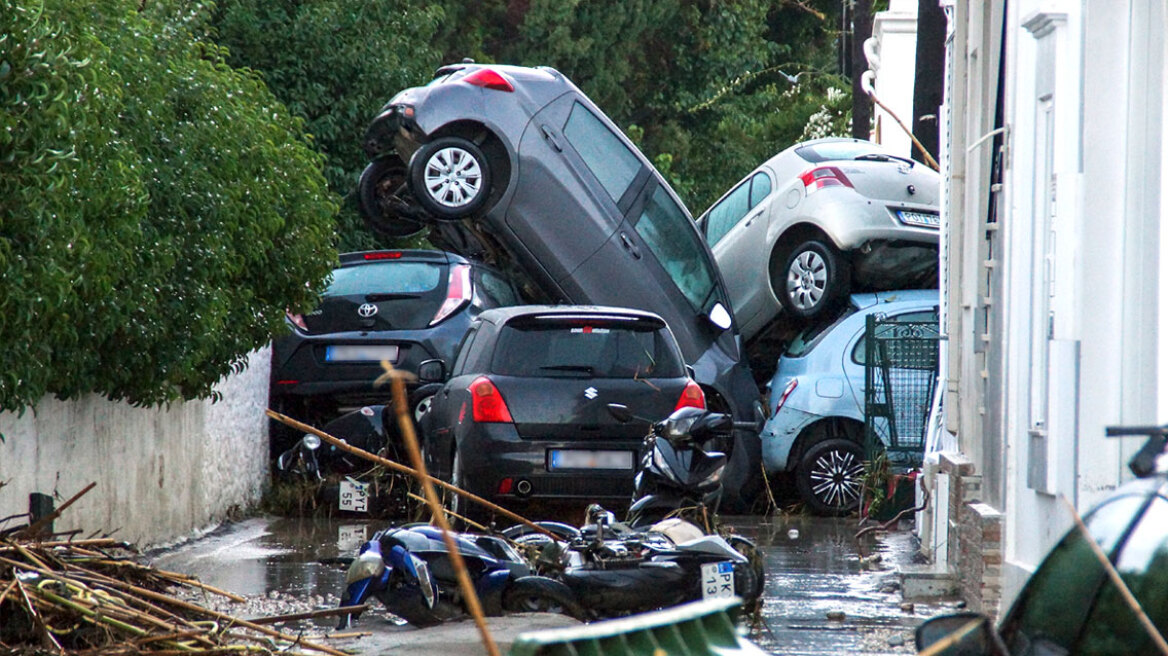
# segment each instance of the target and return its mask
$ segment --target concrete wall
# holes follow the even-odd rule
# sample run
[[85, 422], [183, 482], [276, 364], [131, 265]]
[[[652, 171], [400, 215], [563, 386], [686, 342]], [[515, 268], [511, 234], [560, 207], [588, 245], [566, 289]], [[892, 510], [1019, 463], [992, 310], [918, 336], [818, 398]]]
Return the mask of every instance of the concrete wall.
[[876, 97], [895, 114], [895, 118], [879, 105], [874, 107], [874, 126], [872, 141], [882, 144], [901, 157], [912, 157], [914, 153], [911, 138], [897, 122], [896, 117], [911, 129], [914, 117], [913, 106], [915, 77], [917, 0], [891, 0], [888, 11], [877, 12], [873, 18], [871, 43], [866, 49], [876, 56], [874, 61], [869, 57], [870, 68], [875, 72], [874, 84]]
[[65, 402], [48, 397], [21, 416], [0, 412], [0, 430], [5, 438], [0, 450], [0, 518], [28, 511], [28, 494], [38, 492], [54, 495], [57, 506], [93, 481], [98, 485], [64, 513], [54, 526], [57, 531], [81, 529], [83, 534], [112, 532], [114, 536], [143, 546], [171, 541], [223, 519], [231, 512], [257, 503], [267, 480], [268, 452], [266, 409], [270, 366], [270, 349], [254, 352], [244, 373], [229, 377], [216, 386], [224, 398], [216, 404], [209, 401], [178, 403], [168, 408], [138, 408], [96, 396]]

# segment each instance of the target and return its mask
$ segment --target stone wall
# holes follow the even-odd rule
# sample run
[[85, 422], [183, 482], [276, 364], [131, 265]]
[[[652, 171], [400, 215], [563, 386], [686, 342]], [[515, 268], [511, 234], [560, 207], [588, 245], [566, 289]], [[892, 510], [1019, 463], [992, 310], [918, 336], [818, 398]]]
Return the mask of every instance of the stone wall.
[[[220, 521], [233, 512], [256, 504], [267, 482], [268, 450], [266, 409], [271, 350], [264, 349], [251, 355], [246, 370], [221, 382], [217, 387], [224, 400], [178, 403], [162, 408], [140, 408], [94, 395], [73, 401], [60, 401], [50, 397], [20, 415], [0, 412], [0, 484], [0, 518], [27, 512], [29, 493], [38, 492], [55, 496], [57, 506], [93, 481], [98, 485], [64, 513], [54, 526], [57, 531], [80, 529], [82, 536], [102, 532], [144, 546], [169, 542]], [[0, 528], [23, 522], [16, 518]]]

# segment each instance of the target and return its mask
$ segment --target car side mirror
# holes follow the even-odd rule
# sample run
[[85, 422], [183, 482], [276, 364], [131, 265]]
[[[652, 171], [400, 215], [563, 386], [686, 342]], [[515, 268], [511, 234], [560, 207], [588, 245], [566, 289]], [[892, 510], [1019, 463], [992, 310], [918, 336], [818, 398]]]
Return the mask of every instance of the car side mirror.
[[418, 370], [418, 379], [424, 383], [440, 383], [445, 381], [447, 375], [445, 363], [442, 359], [429, 359], [420, 363]]
[[936, 651], [929, 652], [938, 656], [1005, 656], [1005, 650], [1000, 647], [1001, 643], [988, 617], [980, 613], [964, 612], [931, 618], [918, 626], [915, 632], [916, 650], [921, 651], [931, 647]]
[[732, 320], [728, 310], [721, 302], [716, 302], [711, 308], [707, 314], [707, 316], [711, 323], [722, 330], [728, 330], [732, 325]]

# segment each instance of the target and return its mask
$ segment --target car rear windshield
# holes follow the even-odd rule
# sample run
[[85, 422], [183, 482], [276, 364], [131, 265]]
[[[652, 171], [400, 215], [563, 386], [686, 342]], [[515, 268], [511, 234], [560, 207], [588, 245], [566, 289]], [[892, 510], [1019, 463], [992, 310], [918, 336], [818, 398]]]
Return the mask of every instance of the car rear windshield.
[[874, 154], [884, 154], [884, 151], [870, 143], [845, 141], [843, 142], [830, 142], [803, 146], [796, 149], [796, 153], [805, 160], [811, 163], [817, 163], [835, 160], [849, 160], [865, 155]]
[[534, 318], [510, 322], [502, 331], [492, 362], [492, 372], [503, 375], [534, 377], [645, 378], [671, 378], [684, 376], [684, 368], [674, 340], [661, 323], [640, 320], [614, 321], [607, 319], [546, 319]]
[[331, 282], [324, 296], [346, 296], [376, 293], [419, 294], [435, 290], [442, 281], [441, 277], [445, 266], [440, 264], [423, 262], [384, 261], [372, 264], [363, 264], [356, 266], [342, 267], [333, 271]]
[[806, 329], [797, 335], [789, 344], [784, 354], [786, 357], [795, 358], [803, 357], [812, 351], [833, 328], [857, 311], [853, 306], [849, 305], [840, 311], [834, 320], [817, 322], [814, 326]]

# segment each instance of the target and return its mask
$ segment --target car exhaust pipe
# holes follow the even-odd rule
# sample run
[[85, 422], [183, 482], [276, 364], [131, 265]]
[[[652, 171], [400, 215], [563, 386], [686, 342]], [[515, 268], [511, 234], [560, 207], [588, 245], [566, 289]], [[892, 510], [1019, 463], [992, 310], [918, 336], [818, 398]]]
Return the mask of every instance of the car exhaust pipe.
[[526, 479], [520, 479], [515, 485], [516, 493], [520, 496], [529, 496], [532, 492], [533, 487], [530, 481]]

